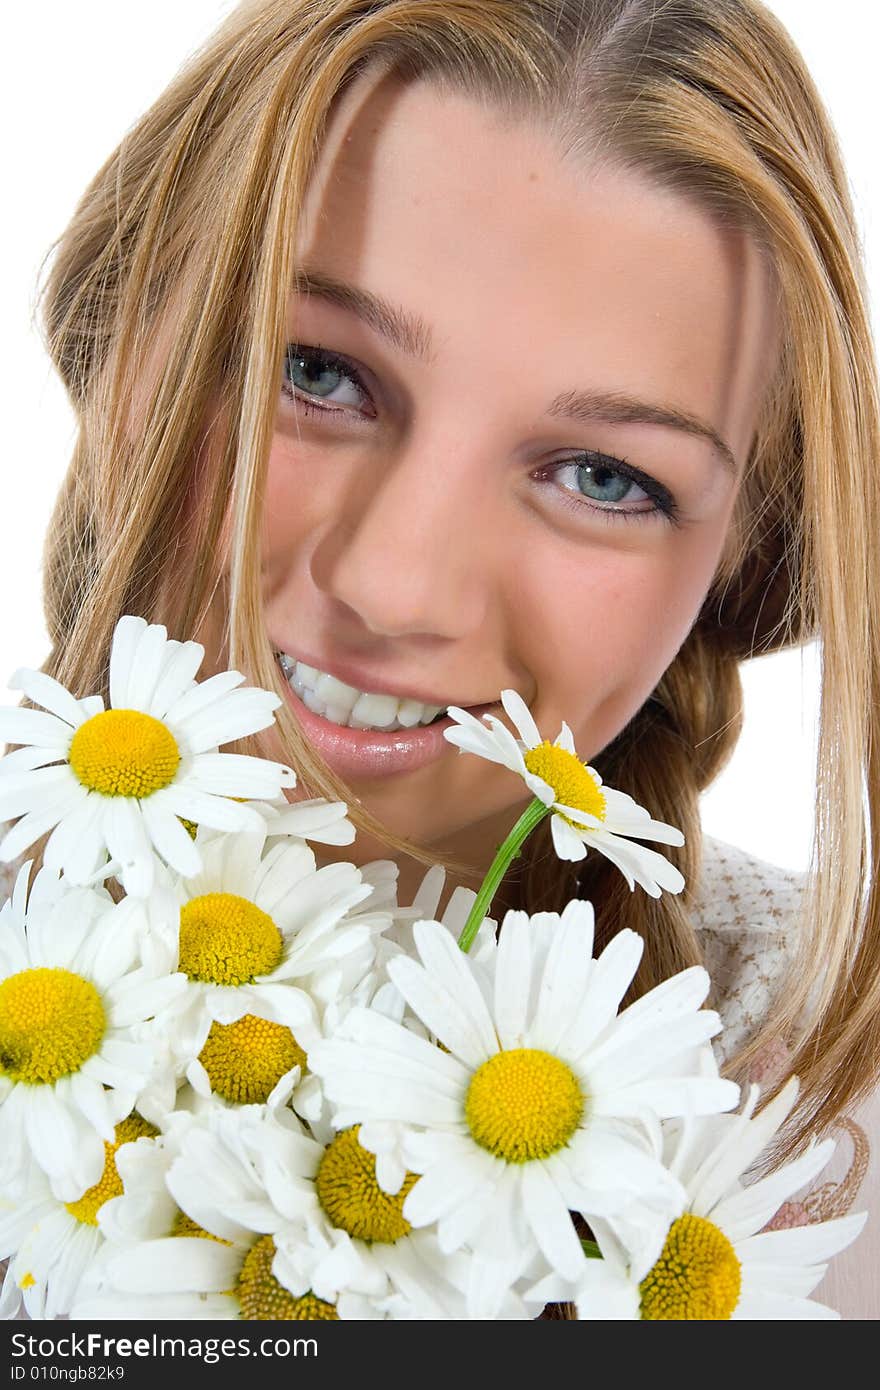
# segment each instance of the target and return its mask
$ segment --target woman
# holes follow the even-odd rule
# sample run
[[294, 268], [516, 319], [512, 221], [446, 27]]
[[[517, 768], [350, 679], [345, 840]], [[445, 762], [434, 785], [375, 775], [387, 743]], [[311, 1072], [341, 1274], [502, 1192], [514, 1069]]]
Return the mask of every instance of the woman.
[[[251, 0], [239, 7], [124, 141], [92, 183], [59, 246], [44, 298], [50, 351], [78, 409], [82, 428], [48, 541], [46, 601], [53, 651], [45, 669], [78, 692], [102, 688], [111, 633], [120, 613], [136, 612], [204, 642], [215, 668], [231, 664], [286, 696], [272, 753], [296, 762], [304, 792], [347, 800], [361, 833], [340, 858], [395, 857], [406, 902], [428, 862], [446, 862], [453, 883], [478, 880], [524, 801], [516, 778], [456, 752], [442, 737], [448, 705], [497, 714], [500, 689], [516, 688], [545, 735], [569, 722], [581, 757], [687, 837], [674, 859], [690, 887], [680, 897], [632, 895], [607, 859], [562, 866], [538, 835], [501, 891], [502, 904], [537, 910], [588, 896], [606, 938], [624, 921], [646, 937], [639, 991], [706, 956], [741, 1045], [727, 1066], [742, 1077], [785, 1043], [803, 1089], [788, 1144], [832, 1124], [872, 1091], [880, 1059], [876, 845], [878, 656], [877, 393], [856, 230], [835, 140], [809, 77], [782, 27], [754, 0], [701, 3], [445, 0], [429, 4]], [[697, 799], [733, 749], [741, 722], [740, 659], [822, 635], [824, 645], [815, 878], [771, 948], [749, 909], [737, 967], [766, 976], [768, 1006], [755, 1017], [722, 974], [726, 923], [708, 920], [723, 862], [713, 846], [703, 869]]]

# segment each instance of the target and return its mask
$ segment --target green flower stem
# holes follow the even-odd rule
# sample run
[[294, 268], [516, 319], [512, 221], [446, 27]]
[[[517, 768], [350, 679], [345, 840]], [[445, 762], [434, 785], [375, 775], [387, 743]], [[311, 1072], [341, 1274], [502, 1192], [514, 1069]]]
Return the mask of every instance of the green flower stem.
[[517, 856], [524, 841], [541, 820], [550, 813], [552, 808], [536, 797], [529, 805], [514, 826], [498, 850], [478, 893], [458, 941], [461, 951], [468, 952], [475, 938], [480, 925], [488, 912], [493, 898], [512, 860]]
[[596, 1259], [601, 1259], [603, 1258], [598, 1244], [594, 1241], [582, 1238], [581, 1243], [582, 1247], [587, 1258]]

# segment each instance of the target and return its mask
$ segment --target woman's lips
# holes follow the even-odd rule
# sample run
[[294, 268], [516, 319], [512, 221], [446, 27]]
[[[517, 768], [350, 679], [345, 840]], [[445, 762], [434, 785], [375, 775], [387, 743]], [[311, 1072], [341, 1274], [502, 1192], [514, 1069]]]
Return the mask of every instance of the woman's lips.
[[[337, 725], [308, 709], [285, 679], [286, 695], [306, 735], [334, 771], [344, 778], [364, 778], [388, 776], [417, 769], [441, 757], [444, 753], [459, 751], [443, 737], [443, 731], [455, 723], [448, 715], [427, 726], [385, 732], [378, 730], [358, 730]], [[468, 710], [477, 717], [495, 707], [491, 703]]]

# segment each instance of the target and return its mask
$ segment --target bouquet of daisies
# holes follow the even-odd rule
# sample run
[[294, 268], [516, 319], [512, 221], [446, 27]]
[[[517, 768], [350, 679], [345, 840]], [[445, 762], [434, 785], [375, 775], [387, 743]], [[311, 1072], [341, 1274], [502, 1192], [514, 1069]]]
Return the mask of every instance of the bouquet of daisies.
[[99, 695], [80, 699], [43, 673], [20, 670], [12, 680], [29, 706], [0, 710], [0, 737], [15, 747], [0, 762], [1, 859], [10, 863], [45, 838], [41, 868], [24, 861], [0, 917], [0, 1259], [7, 1259], [0, 1314], [54, 1319], [534, 1319], [549, 1302], [570, 1302], [581, 1319], [764, 1319], [838, 1316], [809, 1298], [831, 1258], [859, 1234], [862, 1215], [791, 1229], [766, 1229], [782, 1203], [823, 1169], [834, 1146], [815, 1142], [791, 1163], [748, 1181], [797, 1097], [793, 1078], [767, 1106], [719, 1076], [711, 1045], [721, 1020], [703, 1006], [710, 980], [702, 968], [687, 969], [622, 1009], [641, 957], [642, 939], [624, 929], [594, 956], [592, 905], [574, 900], [558, 913], [487, 915], [506, 868], [534, 827], [549, 814], [556, 854], [569, 860], [600, 851], [645, 892], [680, 891], [682, 875], [643, 840], [679, 845], [683, 838], [579, 761], [567, 726], [551, 744], [511, 690], [501, 698], [516, 735], [501, 720], [454, 709], [446, 737], [465, 751], [506, 765], [534, 795], [476, 894], [458, 888], [441, 913], [443, 870], [429, 870], [413, 904], [398, 904], [393, 863], [318, 865], [311, 844], [348, 845], [355, 835], [344, 804], [286, 798], [296, 779], [288, 766], [219, 749], [271, 726], [279, 699], [231, 671], [197, 682], [204, 649], [130, 616], [117, 625], [110, 661], [108, 709]]

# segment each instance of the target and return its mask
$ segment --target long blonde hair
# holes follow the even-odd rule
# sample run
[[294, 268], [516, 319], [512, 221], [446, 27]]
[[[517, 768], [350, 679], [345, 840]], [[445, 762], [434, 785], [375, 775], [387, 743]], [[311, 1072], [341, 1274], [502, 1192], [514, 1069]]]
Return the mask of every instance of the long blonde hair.
[[[773, 263], [785, 323], [784, 344], [746, 470], [724, 559], [693, 630], [648, 702], [596, 761], [604, 777], [686, 832], [686, 846], [674, 855], [690, 886], [700, 872], [699, 796], [731, 754], [741, 723], [740, 659], [821, 636], [822, 690], [813, 884], [800, 921], [799, 960], [763, 1028], [732, 1066], [738, 1075], [769, 1037], [791, 1037], [803, 1086], [792, 1146], [808, 1125], [824, 1126], [865, 1091], [880, 1066], [880, 916], [877, 875], [880, 563], [872, 538], [880, 530], [878, 398], [858, 235], [835, 137], [809, 74], [782, 25], [753, 0], [246, 0], [191, 60], [97, 174], [57, 247], [43, 296], [47, 343], [79, 416], [79, 436], [45, 549], [45, 605], [53, 647], [46, 669], [83, 695], [104, 688], [112, 629], [122, 612], [140, 613], [182, 637], [198, 632], [219, 596], [225, 605], [224, 655], [262, 687], [275, 688], [280, 679], [262, 619], [259, 542], [264, 484], [302, 205], [335, 102], [354, 78], [368, 68], [431, 81], [551, 130], [566, 153], [601, 154], [647, 174], [752, 233]], [[594, 900], [601, 934], [627, 923], [646, 937], [640, 992], [701, 956], [689, 912], [691, 892], [657, 901], [630, 891], [604, 860], [591, 855], [578, 891]], [[286, 704], [278, 714], [284, 742], [311, 793], [346, 799], [358, 824], [428, 863], [431, 853], [385, 831], [308, 746]], [[527, 908], [559, 906], [577, 886], [538, 837], [513, 890]]]

